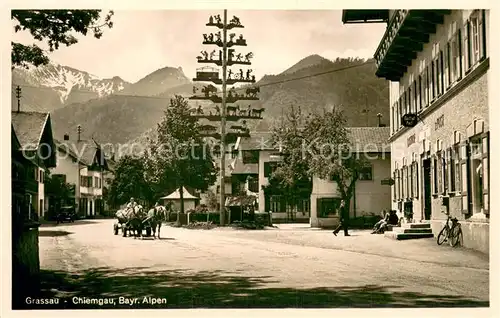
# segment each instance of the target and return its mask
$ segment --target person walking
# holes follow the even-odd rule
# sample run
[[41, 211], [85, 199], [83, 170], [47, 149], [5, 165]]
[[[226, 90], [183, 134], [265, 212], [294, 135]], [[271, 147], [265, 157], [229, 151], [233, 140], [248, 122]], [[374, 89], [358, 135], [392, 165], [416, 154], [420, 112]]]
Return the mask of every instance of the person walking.
[[333, 233], [336, 237], [338, 233], [342, 228], [344, 232], [344, 236], [350, 236], [348, 233], [348, 228], [349, 210], [345, 205], [345, 201], [341, 200], [339, 208], [340, 223], [338, 226], [333, 232]]

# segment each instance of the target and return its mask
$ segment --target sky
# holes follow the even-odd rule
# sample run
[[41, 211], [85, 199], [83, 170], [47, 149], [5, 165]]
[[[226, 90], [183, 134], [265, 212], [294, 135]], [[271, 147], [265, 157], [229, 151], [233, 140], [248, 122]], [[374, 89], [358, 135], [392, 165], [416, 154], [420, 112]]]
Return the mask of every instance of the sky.
[[[218, 47], [202, 45], [203, 33], [217, 32], [218, 28], [205, 26], [210, 15], [222, 14], [222, 11], [206, 10], [185, 10], [181, 11], [167, 10], [115, 10], [112, 29], [105, 29], [102, 38], [96, 39], [92, 36], [77, 36], [79, 42], [69, 47], [64, 46], [49, 54], [50, 59], [54, 62], [88, 72], [102, 78], [118, 76], [130, 82], [135, 82], [152, 72], [163, 67], [181, 67], [188, 78], [194, 77], [196, 68], [208, 65], [196, 63], [196, 58], [202, 50], [210, 51]], [[237, 52], [247, 53], [251, 51], [254, 55], [251, 68], [258, 79], [266, 74], [278, 74], [308, 55], [317, 54], [329, 59], [340, 57], [352, 57], [371, 58], [374, 53], [385, 30], [385, 24], [341, 24], [341, 10], [253, 10], [235, 11], [228, 10], [228, 20], [235, 14], [246, 28], [233, 30], [237, 35], [242, 34], [247, 41], [247, 47], [236, 47]], [[37, 43], [26, 31], [13, 34], [13, 40], [28, 44]]]

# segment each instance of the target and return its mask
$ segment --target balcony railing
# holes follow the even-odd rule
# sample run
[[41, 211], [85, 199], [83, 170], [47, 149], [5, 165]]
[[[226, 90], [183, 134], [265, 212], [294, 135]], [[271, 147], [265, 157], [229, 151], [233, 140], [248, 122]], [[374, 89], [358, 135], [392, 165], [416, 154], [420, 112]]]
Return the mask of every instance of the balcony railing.
[[399, 81], [406, 71], [407, 67], [411, 65], [413, 61], [417, 56], [417, 53], [422, 51], [425, 43], [428, 43], [430, 35], [436, 32], [437, 25], [443, 23], [445, 14], [449, 14], [452, 10], [395, 10], [392, 14], [385, 33], [374, 55], [377, 67], [376, 76], [384, 78], [393, 81]]

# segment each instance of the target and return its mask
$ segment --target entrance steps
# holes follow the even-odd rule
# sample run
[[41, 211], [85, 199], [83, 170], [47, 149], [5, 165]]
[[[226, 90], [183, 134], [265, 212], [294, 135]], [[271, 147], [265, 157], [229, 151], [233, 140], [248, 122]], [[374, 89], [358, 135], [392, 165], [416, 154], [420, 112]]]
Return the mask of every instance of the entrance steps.
[[384, 236], [392, 239], [401, 240], [411, 239], [426, 238], [430, 238], [434, 237], [431, 227], [430, 223], [406, 223], [399, 227], [393, 226], [389, 226], [388, 230], [384, 234]]

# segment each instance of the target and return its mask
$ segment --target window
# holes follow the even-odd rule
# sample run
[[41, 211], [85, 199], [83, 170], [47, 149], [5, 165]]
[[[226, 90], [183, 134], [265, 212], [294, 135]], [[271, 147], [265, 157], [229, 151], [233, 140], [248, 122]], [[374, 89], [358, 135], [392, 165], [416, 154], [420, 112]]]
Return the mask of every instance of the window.
[[422, 89], [423, 91], [422, 83], [422, 79], [423, 81], [422, 75], [419, 75], [418, 80], [418, 109], [419, 111], [422, 110], [424, 104], [423, 99], [423, 94], [424, 96]]
[[251, 164], [258, 163], [259, 161], [259, 153], [258, 151], [250, 150], [246, 150], [242, 152], [243, 158], [243, 163], [246, 164]]
[[412, 163], [409, 168], [409, 197], [412, 198], [414, 197], [414, 174], [413, 169], [414, 171], [414, 166]]
[[408, 109], [407, 112], [409, 113], [413, 113], [413, 109], [414, 103], [413, 96], [412, 83], [410, 83], [410, 84], [407, 91], [407, 105]]
[[422, 88], [421, 90], [422, 108], [426, 107], [428, 102], [428, 79], [427, 75], [428, 69], [428, 67], [426, 67], [421, 74], [422, 79], [421, 84]]
[[247, 181], [248, 183], [248, 187], [249, 191], [256, 193], [259, 192], [259, 182], [258, 177], [249, 177]]
[[441, 193], [445, 194], [448, 190], [447, 177], [447, 161], [446, 156], [442, 156], [441, 159]]
[[398, 176], [399, 192], [398, 190], [399, 196], [399, 200], [402, 200], [403, 198], [403, 171], [404, 170], [400, 169], [398, 171]]
[[449, 59], [449, 84], [453, 84], [453, 83], [461, 78], [462, 72], [462, 49], [460, 43], [462, 42], [461, 37], [461, 31], [460, 29], [455, 32], [448, 44], [449, 51], [450, 51], [448, 59]]
[[321, 198], [317, 199], [317, 208], [318, 216], [321, 217], [326, 217], [330, 215], [339, 215], [338, 211], [340, 204], [340, 199], [336, 198]]
[[414, 86], [415, 96], [415, 112], [417, 112], [422, 109], [422, 100], [420, 96], [421, 93], [422, 95], [422, 85], [421, 80], [422, 82], [422, 78], [420, 75], [415, 82], [415, 88]]
[[452, 63], [452, 55], [451, 42], [448, 42], [447, 44], [446, 59], [446, 70], [447, 80], [446, 82], [448, 87], [453, 83], [452, 68], [453, 70]]
[[373, 174], [372, 176], [373, 169], [372, 165], [366, 165], [360, 169], [359, 176], [359, 180], [373, 180]]
[[399, 102], [399, 109], [398, 124], [398, 128], [400, 128], [402, 124], [401, 122], [401, 118], [404, 114], [403, 109], [402, 97], [400, 95]]
[[278, 164], [277, 162], [264, 162], [264, 177], [269, 178], [276, 169]]

